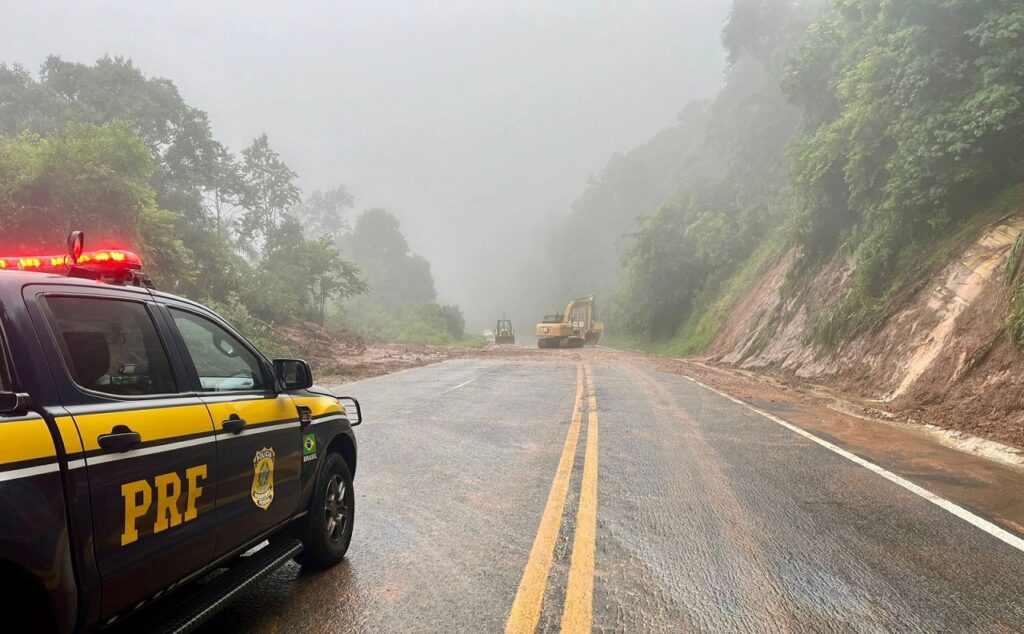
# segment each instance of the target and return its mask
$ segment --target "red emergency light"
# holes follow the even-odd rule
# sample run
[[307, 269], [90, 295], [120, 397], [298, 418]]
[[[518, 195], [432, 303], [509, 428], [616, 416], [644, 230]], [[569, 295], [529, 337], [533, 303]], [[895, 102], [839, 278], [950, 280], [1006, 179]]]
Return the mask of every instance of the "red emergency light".
[[[79, 267], [91, 269], [120, 270], [138, 270], [142, 268], [142, 263], [138, 255], [130, 251], [117, 249], [118, 250], [98, 250], [84, 251], [79, 254], [75, 263]], [[32, 256], [16, 256], [0, 257], [0, 269], [13, 270], [40, 271], [50, 272], [68, 270], [71, 259], [69, 256]]]
[[131, 251], [119, 249], [84, 250], [84, 234], [77, 230], [69, 236], [66, 255], [29, 255], [0, 257], [0, 270], [10, 270], [31, 271], [64, 274], [74, 277], [82, 277], [98, 279], [112, 279], [118, 283], [128, 282], [140, 285], [151, 286], [148, 276], [140, 272], [142, 263], [138, 255]]

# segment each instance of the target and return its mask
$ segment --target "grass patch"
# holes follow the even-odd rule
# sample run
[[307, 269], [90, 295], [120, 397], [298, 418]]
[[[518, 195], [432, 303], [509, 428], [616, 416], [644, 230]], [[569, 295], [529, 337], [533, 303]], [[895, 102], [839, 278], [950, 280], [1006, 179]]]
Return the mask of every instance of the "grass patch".
[[695, 304], [699, 307], [694, 310], [672, 338], [660, 340], [649, 341], [626, 335], [606, 335], [602, 340], [603, 344], [618, 348], [636, 349], [665, 356], [687, 356], [706, 350], [720, 334], [734, 308], [770, 263], [782, 253], [785, 243], [780, 233], [776, 233], [759, 247], [740, 267], [733, 275], [703, 294], [702, 300]]
[[717, 338], [726, 324], [733, 309], [744, 296], [769, 264], [783, 252], [784, 244], [781, 234], [777, 234], [756, 249], [735, 273], [709, 292], [705, 292], [701, 301], [697, 303], [698, 309], [692, 312], [673, 338], [659, 345], [660, 353], [672, 356], [682, 356], [694, 354], [707, 349]]
[[820, 310], [808, 334], [808, 341], [824, 352], [837, 350], [842, 343], [865, 331], [872, 331], [880, 326], [892, 308], [908, 297], [946, 265], [965, 244], [975, 239], [986, 228], [1018, 210], [1024, 194], [1024, 185], [1018, 185], [1003, 192], [985, 209], [971, 216], [955, 229], [931, 240], [904, 248], [899, 255], [895, 268], [897, 272], [881, 295], [872, 297], [855, 285], [838, 304]]
[[481, 335], [467, 335], [451, 344], [457, 347], [474, 348], [482, 348], [490, 344], [485, 337]]

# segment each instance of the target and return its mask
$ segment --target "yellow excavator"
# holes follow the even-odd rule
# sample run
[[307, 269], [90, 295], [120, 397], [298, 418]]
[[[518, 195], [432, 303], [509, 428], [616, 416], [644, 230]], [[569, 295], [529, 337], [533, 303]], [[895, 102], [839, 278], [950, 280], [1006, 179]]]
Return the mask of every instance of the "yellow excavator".
[[585, 345], [596, 345], [603, 332], [604, 324], [596, 320], [595, 297], [591, 295], [570, 301], [561, 314], [547, 315], [536, 326], [536, 334], [539, 348], [579, 348]]

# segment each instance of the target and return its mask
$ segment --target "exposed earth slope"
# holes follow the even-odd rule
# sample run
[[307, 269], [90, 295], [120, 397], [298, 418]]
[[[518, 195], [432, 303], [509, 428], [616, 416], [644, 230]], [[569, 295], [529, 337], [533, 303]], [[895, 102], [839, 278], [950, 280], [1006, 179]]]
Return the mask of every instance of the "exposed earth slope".
[[1012, 290], [1006, 282], [1006, 265], [1015, 241], [1024, 229], [1024, 205], [1016, 205], [1018, 210], [967, 234], [952, 251], [953, 257], [931, 274], [926, 275], [894, 302], [879, 326], [862, 331], [829, 353], [810, 342], [809, 325], [817, 312], [843, 295], [852, 271], [849, 261], [837, 255], [797, 292], [783, 290], [787, 274], [797, 255], [788, 251], [765, 270], [731, 312], [730, 319], [703, 360], [821, 384], [859, 398], [885, 415], [937, 425], [1024, 447], [1024, 355], [1007, 332]]

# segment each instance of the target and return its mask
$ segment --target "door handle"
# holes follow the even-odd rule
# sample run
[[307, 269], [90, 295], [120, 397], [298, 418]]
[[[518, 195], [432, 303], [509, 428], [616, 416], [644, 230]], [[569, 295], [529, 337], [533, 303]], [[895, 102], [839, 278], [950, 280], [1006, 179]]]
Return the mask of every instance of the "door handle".
[[310, 407], [304, 406], [297, 406], [297, 413], [299, 414], [300, 428], [306, 428], [311, 424], [312, 420], [312, 412]]
[[236, 414], [232, 414], [228, 419], [223, 421], [222, 424], [223, 429], [237, 435], [247, 426], [247, 422]]
[[141, 435], [137, 432], [132, 431], [130, 428], [124, 425], [115, 425], [110, 433], [101, 435], [97, 439], [100, 447], [106, 449], [115, 449], [119, 451], [127, 451], [133, 447], [141, 443]]

